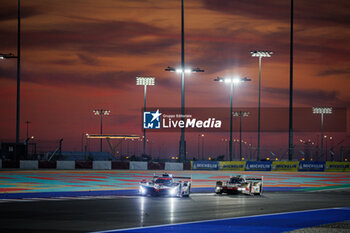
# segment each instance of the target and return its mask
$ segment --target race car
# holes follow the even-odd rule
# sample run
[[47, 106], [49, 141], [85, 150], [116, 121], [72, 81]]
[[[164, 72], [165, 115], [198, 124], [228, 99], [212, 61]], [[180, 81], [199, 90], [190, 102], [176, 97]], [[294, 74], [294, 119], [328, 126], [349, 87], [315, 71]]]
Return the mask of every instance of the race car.
[[263, 186], [263, 177], [246, 177], [238, 175], [239, 176], [231, 176], [229, 180], [227, 181], [217, 181], [216, 184], [215, 193], [218, 194], [226, 193], [231, 194], [237, 194], [239, 193], [251, 195], [255, 194], [260, 195], [262, 194]]
[[147, 195], [158, 196], [162, 195], [166, 196], [183, 197], [189, 197], [191, 189], [191, 185], [192, 177], [186, 177], [174, 176], [171, 174], [163, 173], [165, 174], [158, 175], [154, 174], [152, 181], [143, 180], [140, 182], [139, 191], [140, 194], [145, 196]]

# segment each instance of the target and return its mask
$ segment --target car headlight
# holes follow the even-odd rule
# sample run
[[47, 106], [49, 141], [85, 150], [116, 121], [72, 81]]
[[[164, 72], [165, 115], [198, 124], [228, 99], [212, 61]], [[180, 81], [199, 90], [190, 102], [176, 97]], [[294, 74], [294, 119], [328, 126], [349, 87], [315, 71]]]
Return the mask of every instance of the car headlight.
[[170, 195], [176, 195], [177, 191], [177, 187], [173, 188], [170, 190]]
[[141, 186], [140, 186], [139, 190], [141, 194], [145, 194], [146, 192], [145, 188]]

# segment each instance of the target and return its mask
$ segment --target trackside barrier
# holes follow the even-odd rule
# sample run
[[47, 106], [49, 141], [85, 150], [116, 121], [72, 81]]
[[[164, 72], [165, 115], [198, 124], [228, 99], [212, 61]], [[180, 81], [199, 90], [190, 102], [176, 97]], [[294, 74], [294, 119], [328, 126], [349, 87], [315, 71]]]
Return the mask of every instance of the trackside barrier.
[[2, 160], [2, 168], [19, 168], [19, 160]]
[[349, 172], [350, 170], [350, 162], [326, 162], [325, 169], [324, 171], [329, 172]]
[[74, 170], [75, 168], [75, 161], [56, 161], [56, 169], [70, 170]]
[[40, 160], [39, 163], [39, 169], [56, 169], [56, 161], [52, 161]]
[[92, 163], [92, 161], [77, 161], [76, 159], [75, 164], [75, 168], [78, 169], [91, 169], [93, 168]]
[[191, 170], [192, 162], [184, 162], [183, 165], [183, 170]]
[[111, 170], [112, 165], [111, 167], [111, 161], [93, 161], [92, 168], [95, 170]]
[[299, 163], [299, 166], [298, 171], [315, 171], [319, 172], [320, 171], [324, 171], [325, 167], [325, 162], [319, 162], [307, 161], [303, 161]]
[[219, 164], [219, 170], [231, 170], [240, 171], [244, 171], [245, 169], [246, 162], [244, 161], [220, 161]]
[[131, 170], [147, 170], [148, 166], [148, 163], [147, 162], [137, 161], [130, 161], [129, 168]]
[[191, 164], [192, 170], [218, 170], [219, 166], [219, 162], [215, 161], [192, 161]]
[[20, 160], [20, 168], [23, 169], [38, 169], [39, 165], [38, 167], [38, 160]]
[[163, 162], [148, 162], [147, 169], [148, 170], [164, 170], [165, 166], [165, 163]]
[[129, 162], [119, 161], [112, 161], [112, 169], [129, 169]]
[[273, 161], [272, 164], [271, 171], [294, 171], [294, 172], [298, 171], [299, 161]]
[[183, 170], [184, 166], [183, 163], [167, 162], [165, 164], [165, 170], [170, 171], [179, 171]]
[[246, 163], [245, 170], [248, 171], [271, 171], [272, 163], [271, 161], [247, 161]]

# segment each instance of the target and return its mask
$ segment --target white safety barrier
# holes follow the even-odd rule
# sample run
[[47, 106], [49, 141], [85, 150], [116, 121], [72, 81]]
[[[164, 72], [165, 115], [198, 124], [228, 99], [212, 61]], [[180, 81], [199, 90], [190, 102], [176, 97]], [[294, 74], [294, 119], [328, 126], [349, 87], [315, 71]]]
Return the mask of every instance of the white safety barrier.
[[112, 165], [111, 161], [93, 161], [93, 169], [98, 170], [111, 170]]
[[75, 169], [75, 161], [56, 161], [56, 169], [71, 170]]
[[20, 168], [23, 169], [38, 169], [38, 160], [20, 160]]
[[130, 161], [129, 168], [131, 170], [147, 170], [148, 166], [148, 163], [147, 162], [137, 161]]
[[183, 163], [167, 162], [165, 164], [165, 170], [170, 171], [182, 171], [183, 169]]

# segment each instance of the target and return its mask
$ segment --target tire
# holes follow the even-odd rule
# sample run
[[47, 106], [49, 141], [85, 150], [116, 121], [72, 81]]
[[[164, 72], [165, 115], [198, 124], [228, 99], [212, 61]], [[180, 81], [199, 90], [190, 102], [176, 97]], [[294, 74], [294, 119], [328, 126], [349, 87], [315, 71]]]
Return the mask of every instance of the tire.
[[220, 196], [223, 192], [221, 188], [220, 191], [215, 191], [216, 194], [220, 194]]
[[188, 190], [188, 194], [182, 196], [186, 197], [189, 197], [190, 196], [191, 186], [192, 185], [189, 185]]
[[261, 188], [263, 188], [261, 184], [260, 186], [258, 195], [262, 195], [263, 189]]

